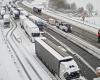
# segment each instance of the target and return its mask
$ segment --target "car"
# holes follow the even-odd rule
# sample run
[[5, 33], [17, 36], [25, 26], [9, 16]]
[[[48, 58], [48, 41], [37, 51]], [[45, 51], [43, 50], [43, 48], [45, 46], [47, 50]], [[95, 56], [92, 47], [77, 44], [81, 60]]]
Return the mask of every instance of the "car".
[[34, 7], [33, 6], [33, 11], [37, 13], [37, 14], [41, 14], [41, 10], [42, 11], [40, 8]]

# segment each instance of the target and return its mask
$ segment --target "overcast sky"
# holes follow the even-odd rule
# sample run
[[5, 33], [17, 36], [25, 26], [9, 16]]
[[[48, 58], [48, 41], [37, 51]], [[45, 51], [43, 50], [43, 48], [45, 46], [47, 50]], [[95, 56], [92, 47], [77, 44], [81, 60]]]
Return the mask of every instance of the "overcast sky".
[[66, 0], [69, 2], [75, 2], [79, 7], [84, 6], [85, 7], [87, 3], [89, 3], [93, 4], [95, 10], [99, 11], [100, 14], [100, 0]]

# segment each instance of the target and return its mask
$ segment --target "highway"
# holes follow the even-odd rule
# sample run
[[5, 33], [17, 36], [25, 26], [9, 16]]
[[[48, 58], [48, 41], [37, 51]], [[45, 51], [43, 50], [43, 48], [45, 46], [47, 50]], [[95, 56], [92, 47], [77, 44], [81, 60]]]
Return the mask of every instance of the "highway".
[[[96, 77], [94, 70], [95, 70], [97, 66], [100, 66], [100, 64], [98, 64], [100, 61], [98, 58], [92, 55], [87, 51], [83, 49], [79, 46], [68, 40], [62, 36], [53, 31], [49, 29], [45, 29], [47, 33], [51, 34], [52, 36], [56, 38], [67, 46], [69, 47], [74, 51], [80, 56], [83, 58], [81, 59], [75, 55], [74, 55], [70, 53], [68, 54], [72, 55], [77, 62], [79, 66], [81, 69], [81, 74], [87, 78], [88, 80], [92, 80], [95, 76]], [[96, 35], [84, 30], [79, 28], [75, 26], [71, 26], [74, 28], [72, 28], [73, 30], [72, 34], [73, 34], [85, 40], [91, 44], [99, 48], [100, 48], [100, 44], [98, 44]], [[29, 8], [24, 5], [23, 6], [20, 2], [19, 6], [23, 7], [25, 9], [29, 12], [45, 20], [47, 20], [50, 16], [44, 14], [40, 15], [38, 15], [34, 13], [33, 13], [32, 9]], [[60, 44], [52, 38], [46, 34], [44, 36], [51, 40], [53, 42], [57, 45], [60, 46], [58, 45], [63, 46]], [[88, 63], [88, 65], [84, 62], [86, 61]], [[82, 61], [82, 59], [85, 60], [85, 61]], [[92, 69], [89, 68], [92, 67]]]
[[[77, 36], [85, 40], [91, 44], [97, 47], [100, 48], [100, 44], [98, 44], [98, 40], [96, 34], [93, 33], [90, 33], [90, 32], [82, 29], [76, 26], [74, 26], [72, 25], [72, 30], [73, 30], [72, 34], [76, 35]], [[50, 16], [45, 14], [38, 15], [38, 14], [34, 13], [31, 8], [29, 8], [26, 6], [20, 3], [17, 4], [22, 7], [29, 12], [41, 18], [41, 19], [43, 19], [43, 20], [48, 20], [49, 18], [53, 18], [53, 17]], [[55, 19], [55, 18], [54, 18]]]
[[[93, 55], [97, 52], [94, 52], [94, 54], [92, 50], [87, 50], [88, 48], [87, 49], [83, 48], [81, 44], [80, 45], [76, 43], [75, 44], [74, 38], [72, 38], [74, 40], [71, 40], [71, 38], [76, 36], [86, 41], [94, 46], [99, 49], [100, 49], [100, 44], [98, 44], [96, 35], [93, 33], [91, 33], [76, 26], [74, 26], [72, 25], [73, 32], [71, 33], [66, 33], [58, 29], [52, 25], [48, 24], [46, 28], [45, 26], [45, 30], [43, 36], [47, 38], [58, 46], [62, 47], [66, 52], [67, 53], [74, 57], [75, 60], [79, 66], [80, 70], [81, 76], [86, 78], [88, 80], [93, 80], [94, 77], [96, 77], [95, 70], [99, 65], [100, 67], [100, 59]], [[12, 25], [11, 28], [8, 32], [6, 36], [9, 44], [14, 52], [16, 54], [14, 54], [19, 62], [22, 69], [23, 70], [19, 72], [24, 72], [23, 79], [24, 80], [57, 80], [51, 73], [42, 63], [37, 57], [35, 53], [35, 44], [30, 42], [29, 38], [26, 34], [24, 30], [21, 28], [20, 24], [20, 20], [14, 20], [11, 15], [11, 21]], [[37, 14], [33, 12], [31, 8], [28, 8], [28, 7], [20, 3], [19, 1], [18, 5], [24, 8], [24, 9], [32, 14], [37, 16], [46, 21], [48, 21], [49, 18], [54, 18], [49, 15], [47, 15], [43, 13], [40, 15]], [[77, 43], [79, 40], [80, 39], [77, 39]], [[56, 19], [55, 17], [54, 19]]]
[[[100, 64], [97, 63], [100, 62], [100, 60], [99, 60], [95, 57], [83, 49], [71, 42], [65, 38], [63, 37], [51, 30], [46, 30], [47, 32], [60, 41], [69, 47], [79, 55], [87, 62], [89, 63], [89, 65], [91, 65], [94, 69], [98, 66], [100, 66]], [[87, 78], [88, 80], [92, 80], [95, 76], [96, 77], [95, 73], [88, 67], [88, 65], [87, 65], [78, 57], [77, 56], [72, 54], [73, 53], [67, 52], [71, 55], [72, 55], [78, 64], [81, 70], [81, 74]], [[45, 34], [43, 35], [48, 38], [48, 39], [54, 43], [59, 46], [63, 46], [57, 42], [51, 37], [49, 36], [51, 35]]]

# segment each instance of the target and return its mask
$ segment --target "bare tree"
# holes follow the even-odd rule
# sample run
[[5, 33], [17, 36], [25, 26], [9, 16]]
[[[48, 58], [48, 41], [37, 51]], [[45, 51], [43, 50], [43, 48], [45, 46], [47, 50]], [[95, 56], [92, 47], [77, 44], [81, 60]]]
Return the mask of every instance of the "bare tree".
[[49, 6], [52, 8], [57, 8], [55, 9], [64, 8], [66, 7], [66, 2], [68, 1], [64, 0], [49, 0]]
[[71, 5], [71, 9], [76, 10], [77, 8], [77, 7], [75, 3], [71, 3], [73, 4], [69, 4]]
[[86, 8], [89, 14], [89, 16], [92, 16], [92, 13], [94, 8], [92, 4], [90, 3], [89, 2], [86, 6]]
[[71, 7], [72, 6], [68, 3], [66, 3], [65, 7], [66, 9], [70, 9]]
[[58, 8], [64, 8], [65, 6], [65, 0], [58, 0], [56, 6], [57, 4]]
[[83, 7], [79, 7], [81, 8], [78, 8], [78, 13], [81, 14], [84, 12], [84, 8]]

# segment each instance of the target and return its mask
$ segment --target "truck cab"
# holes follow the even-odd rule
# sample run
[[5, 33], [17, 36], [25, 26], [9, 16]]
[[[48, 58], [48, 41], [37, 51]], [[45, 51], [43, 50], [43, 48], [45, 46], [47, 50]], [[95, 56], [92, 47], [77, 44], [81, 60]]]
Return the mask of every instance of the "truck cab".
[[41, 19], [33, 15], [28, 17], [30, 18], [29, 19], [38, 26], [39, 30], [42, 31], [43, 31], [45, 26], [46, 26], [45, 23], [46, 22]]
[[5, 14], [4, 17], [3, 21], [4, 23], [4, 27], [10, 27], [10, 18], [9, 14]]
[[61, 62], [60, 67], [60, 76], [59, 74], [60, 78], [62, 78], [64, 80], [64, 79], [67, 80], [75, 79], [80, 77], [80, 73], [79, 72], [80, 70], [77, 64], [71, 56], [69, 56], [68, 59], [67, 58], [65, 62], [63, 62], [65, 61]]

